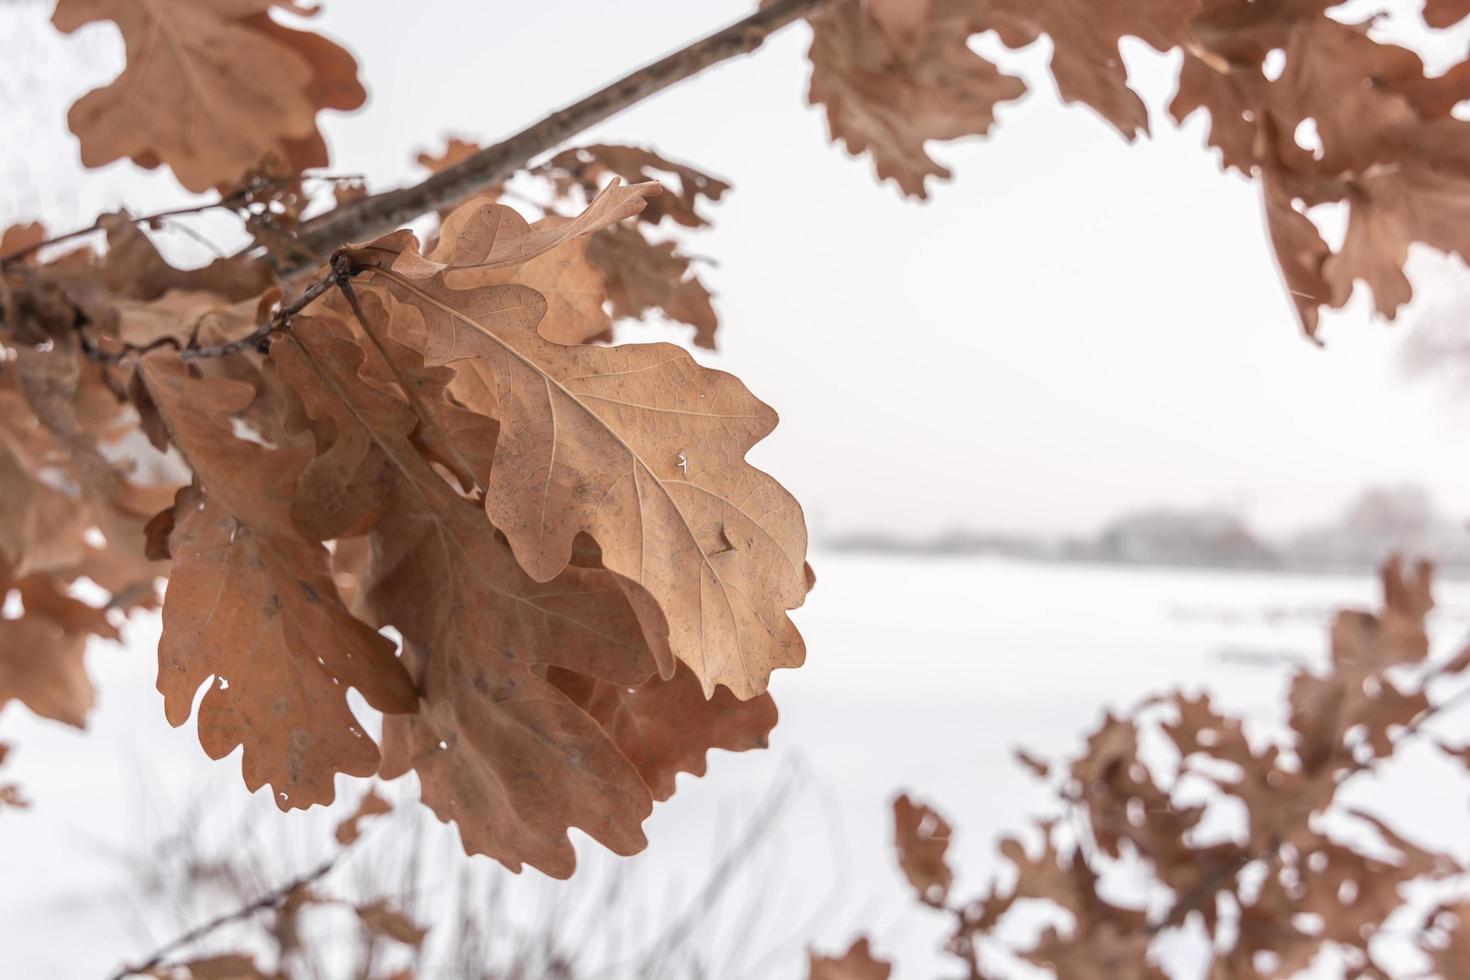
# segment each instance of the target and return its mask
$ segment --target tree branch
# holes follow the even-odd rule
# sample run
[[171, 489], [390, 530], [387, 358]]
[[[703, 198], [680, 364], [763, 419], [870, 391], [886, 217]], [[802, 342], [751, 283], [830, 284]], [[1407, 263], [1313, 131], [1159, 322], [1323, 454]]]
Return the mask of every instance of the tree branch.
[[223, 927], [246, 919], [263, 910], [277, 908], [296, 890], [319, 880], [331, 871], [345, 852], [345, 848], [311, 870], [281, 885], [253, 901], [230, 912], [221, 915], [181, 935], [159, 948], [145, 960], [122, 968], [112, 976], [111, 980], [125, 980], [129, 977], [147, 973], [162, 964], [173, 952], [187, 947]]
[[143, 345], [124, 343], [111, 350], [105, 349], [88, 333], [86, 321], [80, 320], [74, 324], [83, 355], [94, 362], [116, 366], [134, 355], [142, 355], [156, 349], [168, 347], [180, 350], [183, 361], [200, 360], [233, 355], [252, 349], [260, 349], [274, 333], [288, 329], [291, 319], [319, 297], [355, 273], [335, 267], [313, 281], [293, 300], [280, 307], [273, 315], [260, 323], [248, 334], [232, 340], [212, 345], [199, 345], [193, 340], [182, 346], [170, 335]]
[[757, 49], [771, 33], [836, 1], [832, 0], [774, 0], [754, 13], [612, 83], [501, 142], [487, 148], [417, 184], [354, 201], [302, 224], [298, 238], [296, 255], [279, 270], [285, 280], [307, 273], [345, 242], [370, 240], [397, 228], [423, 214], [451, 204], [481, 190], [502, 182], [534, 159], [591, 126], [711, 66]]

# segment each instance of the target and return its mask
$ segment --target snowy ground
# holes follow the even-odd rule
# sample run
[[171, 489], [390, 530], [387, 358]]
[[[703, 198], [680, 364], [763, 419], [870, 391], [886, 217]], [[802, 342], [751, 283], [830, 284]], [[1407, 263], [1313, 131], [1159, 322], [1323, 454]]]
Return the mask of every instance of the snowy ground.
[[[1127, 706], [1146, 694], [1178, 685], [1206, 689], [1263, 724], [1277, 718], [1285, 669], [1232, 658], [1241, 651], [1322, 656], [1327, 613], [1338, 604], [1374, 605], [1377, 588], [1367, 579], [1033, 564], [996, 560], [899, 560], [818, 554], [819, 586], [798, 618], [811, 650], [806, 668], [777, 676], [773, 689], [783, 714], [769, 753], [717, 756], [706, 779], [681, 778], [680, 791], [648, 822], [649, 851], [621, 861], [583, 847], [584, 868], [571, 883], [554, 883], [532, 872], [514, 880], [488, 861], [457, 856], [451, 830], [388, 822], [363, 843], [359, 861], [333, 873], [326, 891], [350, 892], [401, 856], [403, 841], [419, 833], [431, 856], [416, 895], [429, 916], [467, 868], [524, 924], [553, 919], [599, 963], [628, 962], [642, 946], [687, 926], [713, 977], [797, 977], [807, 942], [835, 951], [860, 930], [872, 933], [877, 950], [898, 958], [900, 980], [934, 977], [941, 962], [932, 951], [942, 924], [908, 903], [890, 851], [889, 800], [904, 788], [940, 806], [956, 822], [960, 895], [994, 872], [993, 842], [1047, 807], [1044, 792], [1009, 757], [1016, 744], [1048, 757], [1069, 753], [1107, 705]], [[126, 648], [99, 646], [89, 654], [100, 700], [89, 732], [75, 733], [11, 707], [0, 718], [0, 737], [16, 747], [4, 775], [21, 783], [34, 806], [0, 815], [0, 974], [28, 979], [100, 978], [221, 906], [178, 907], [148, 887], [149, 852], [264, 851], [262, 880], [299, 872], [328, 850], [331, 814], [279, 814], [262, 794], [250, 801], [238, 779], [238, 757], [211, 764], [196, 746], [192, 725], [170, 730], [151, 682], [156, 622], [135, 623]], [[1364, 786], [1364, 797], [1409, 837], [1464, 853], [1467, 786], [1422, 762], [1388, 786]], [[1452, 583], [1440, 587], [1434, 634], [1441, 651], [1462, 639], [1470, 619], [1470, 586]], [[798, 786], [755, 846], [743, 849], [737, 839], [782, 781]], [[731, 849], [747, 854], [706, 913], [697, 894], [713, 866]], [[342, 787], [349, 809], [360, 790]]]

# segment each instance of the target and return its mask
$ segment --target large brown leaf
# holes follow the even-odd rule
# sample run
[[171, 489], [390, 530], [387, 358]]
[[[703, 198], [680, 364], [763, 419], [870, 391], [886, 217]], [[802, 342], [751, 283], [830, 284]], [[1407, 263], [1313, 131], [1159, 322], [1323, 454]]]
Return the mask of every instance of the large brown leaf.
[[[364, 603], [381, 622], [393, 625], [404, 637], [405, 659], [423, 696], [419, 714], [386, 722], [382, 775], [390, 778], [416, 768], [424, 800], [443, 820], [457, 822], [466, 851], [488, 854], [517, 871], [525, 862], [556, 876], [568, 876], [575, 864], [566, 830], [578, 826], [616, 853], [634, 853], [646, 843], [639, 827], [653, 803], [638, 773], [592, 718], [542, 676], [539, 665], [561, 667], [623, 686], [638, 684], [656, 667], [639, 623], [609, 571], [571, 567], [545, 584], [529, 579], [475, 503], [464, 498], [432, 467], [411, 440], [421, 420], [401, 395], [368, 379], [362, 348], [339, 323], [304, 317], [272, 350], [272, 358], [303, 399], [311, 416], [334, 424], [300, 483], [339, 486], [344, 480], [374, 479], [385, 488], [374, 515], [338, 514], [344, 526], [372, 526], [372, 560], [361, 585]], [[364, 305], [380, 347], [392, 342], [370, 295]], [[311, 500], [330, 496], [313, 490]]]
[[80, 141], [83, 164], [94, 168], [126, 157], [147, 168], [167, 164], [185, 188], [196, 192], [233, 184], [261, 162], [273, 159], [291, 169], [325, 164], [325, 152], [314, 120], [321, 107], [355, 108], [363, 99], [351, 56], [326, 40], [276, 25], [267, 14], [280, 0], [59, 0], [52, 21], [64, 33], [100, 20], [114, 20], [123, 36], [128, 66], [115, 81], [82, 97], [71, 109], [68, 122]]
[[673, 654], [694, 669], [708, 695], [721, 683], [743, 700], [763, 692], [772, 669], [800, 665], [805, 648], [786, 612], [801, 605], [808, 587], [804, 564], [806, 533], [799, 505], [776, 481], [744, 462], [745, 453], [775, 427], [776, 415], [727, 373], [702, 368], [681, 348], [665, 344], [570, 348], [549, 342], [536, 333], [546, 302], [536, 291], [516, 285], [484, 285], [489, 271], [527, 260], [559, 244], [550, 234], [588, 233], [631, 211], [598, 199], [582, 217], [550, 233], [533, 232], [513, 210], [499, 205], [472, 205], [450, 216], [434, 260], [421, 256], [411, 235], [399, 232], [348, 252], [368, 273], [366, 279], [424, 316], [428, 363], [443, 364], [470, 358], [487, 367], [494, 379], [500, 433], [485, 502], [488, 517], [507, 536], [522, 566], [539, 582], [555, 578], [568, 564], [576, 535], [586, 533], [601, 547], [603, 566], [642, 587], [663, 612]]
[[15, 582], [6, 582], [5, 593], [16, 590], [24, 611], [16, 618], [0, 619], [0, 709], [15, 698], [39, 715], [80, 728], [84, 726], [96, 696], [82, 660], [86, 643], [91, 635], [116, 640], [119, 635], [101, 611], [67, 596], [53, 576], [33, 575]]
[[974, 30], [969, 17], [953, 9], [955, 4], [936, 5], [921, 22], [911, 19], [903, 29], [914, 33], [914, 39], [896, 45], [863, 4], [848, 0], [812, 16], [813, 39], [809, 55], [812, 65], [809, 101], [825, 108], [831, 136], [855, 155], [871, 153], [880, 179], [893, 179], [906, 195], [925, 198], [928, 177], [948, 178], [951, 172], [927, 154], [926, 140], [948, 140], [989, 132], [997, 103], [1018, 99], [1026, 89], [1020, 80], [1004, 74], [969, 48], [966, 41]]
[[174, 560], [163, 616], [158, 682], [169, 722], [177, 727], [188, 719], [197, 688], [212, 675], [215, 681], [199, 706], [199, 740], [211, 758], [221, 758], [242, 745], [244, 780], [252, 790], [269, 783], [282, 810], [332, 801], [334, 773], [369, 775], [378, 769], [379, 753], [347, 705], [347, 689], [356, 688], [372, 706], [386, 712], [412, 712], [417, 704], [415, 693], [389, 642], [352, 616], [339, 600], [323, 545], [299, 533], [290, 516], [291, 489], [312, 453], [307, 445], [271, 445], [238, 436], [238, 415], [257, 397], [253, 386], [236, 380], [195, 378], [175, 353], [161, 351], [145, 356], [139, 369], [171, 438], [192, 467], [199, 485], [179, 493], [168, 544]]

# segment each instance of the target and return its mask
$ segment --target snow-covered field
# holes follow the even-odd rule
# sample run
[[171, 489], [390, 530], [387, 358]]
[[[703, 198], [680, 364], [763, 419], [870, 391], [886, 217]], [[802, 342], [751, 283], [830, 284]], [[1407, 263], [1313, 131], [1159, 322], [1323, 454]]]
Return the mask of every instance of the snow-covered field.
[[[817, 554], [818, 587], [797, 617], [810, 647], [807, 667], [778, 675], [772, 688], [783, 713], [769, 752], [714, 757], [707, 779], [681, 777], [679, 793], [648, 821], [649, 850], [624, 861], [583, 847], [583, 870], [568, 884], [528, 873], [515, 880], [485, 859], [457, 856], [452, 831], [401, 816], [386, 819], [322, 888], [349, 894], [401, 859], [409, 837], [425, 843], [416, 896], [425, 915], [444, 905], [467, 866], [477, 882], [498, 891], [505, 915], [524, 923], [555, 921], [597, 964], [635, 962], [642, 946], [687, 931], [715, 977], [797, 977], [807, 942], [835, 951], [861, 930], [899, 961], [899, 980], [936, 977], [941, 961], [932, 951], [943, 923], [911, 906], [891, 856], [889, 801], [902, 788], [936, 804], [956, 822], [960, 895], [994, 872], [993, 843], [1047, 808], [1045, 792], [1010, 757], [1017, 744], [1049, 758], [1070, 753], [1103, 710], [1176, 685], [1205, 689], [1264, 724], [1277, 718], [1286, 668], [1237, 654], [1323, 656], [1327, 614], [1342, 603], [1374, 607], [1377, 587], [1368, 577], [1323, 577], [1035, 564], [998, 560], [902, 560]], [[2, 775], [20, 782], [34, 806], [0, 816], [0, 976], [29, 979], [99, 978], [223, 907], [223, 898], [182, 909], [147, 881], [163, 855], [258, 851], [263, 879], [284, 880], [329, 851], [333, 813], [279, 814], [262, 793], [250, 800], [239, 781], [237, 758], [211, 764], [196, 745], [192, 725], [170, 730], [151, 682], [156, 620], [135, 622], [126, 648], [99, 645], [89, 655], [100, 698], [89, 732], [74, 732], [10, 707], [0, 719], [0, 737], [16, 748]], [[1389, 785], [1363, 785], [1362, 798], [1411, 838], [1464, 853], [1467, 785], [1413, 759]], [[1442, 584], [1433, 632], [1440, 652], [1463, 640], [1470, 613], [1470, 585]], [[742, 857], [718, 894], [698, 894], [716, 864], [732, 851]], [[740, 837], [775, 794], [780, 811], [748, 847]], [[361, 791], [344, 785], [337, 810], [349, 810]]]

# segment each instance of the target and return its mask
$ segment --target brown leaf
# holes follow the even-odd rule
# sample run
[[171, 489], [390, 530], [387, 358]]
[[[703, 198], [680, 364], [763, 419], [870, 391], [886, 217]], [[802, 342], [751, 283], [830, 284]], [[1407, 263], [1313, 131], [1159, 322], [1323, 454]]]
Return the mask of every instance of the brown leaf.
[[200, 485], [179, 493], [169, 545], [174, 562], [164, 609], [158, 680], [169, 722], [176, 727], [188, 720], [197, 687], [212, 676], [216, 679], [199, 706], [199, 737], [207, 753], [218, 760], [242, 745], [244, 778], [251, 791], [269, 782], [281, 810], [332, 801], [335, 772], [369, 776], [378, 768], [378, 751], [347, 707], [347, 688], [356, 688], [372, 706], [387, 712], [413, 712], [418, 699], [389, 642], [350, 615], [338, 597], [324, 547], [300, 534], [290, 518], [290, 488], [310, 458], [309, 447], [266, 445], [237, 436], [234, 417], [256, 398], [252, 385], [230, 380], [193, 378], [175, 353], [158, 351], [143, 358], [140, 370], [172, 440], [190, 464]]
[[1263, 168], [1261, 178], [1268, 230], [1286, 286], [1308, 337], [1316, 337], [1320, 306], [1331, 302], [1332, 292], [1324, 273], [1324, 266], [1332, 253], [1315, 225], [1299, 206], [1299, 201], [1285, 187], [1276, 173], [1271, 168]]
[[944, 905], [954, 878], [947, 860], [951, 831], [949, 823], [928, 805], [914, 803], [907, 795], [900, 795], [894, 801], [894, 842], [900, 866], [920, 901], [935, 906]]
[[6, 227], [0, 237], [0, 260], [4, 260], [20, 252], [33, 248], [46, 240], [47, 235], [45, 227], [38, 222], [16, 224]]
[[869, 15], [887, 39], [894, 50], [910, 60], [916, 56], [924, 35], [927, 31], [934, 0], [869, 0], [868, 7]]
[[88, 550], [85, 533], [92, 520], [81, 499], [69, 456], [31, 411], [12, 371], [0, 381], [0, 558], [11, 574], [22, 577], [38, 571], [57, 571], [77, 567], [85, 558]]
[[813, 67], [808, 101], [825, 109], [832, 140], [841, 141], [852, 155], [872, 154], [880, 180], [893, 179], [906, 195], [925, 198], [928, 177], [949, 178], [950, 171], [927, 155], [926, 140], [948, 140], [989, 132], [997, 103], [1020, 98], [1026, 86], [970, 50], [966, 42], [973, 30], [969, 16], [951, 11], [951, 4], [939, 4], [926, 16], [921, 37], [896, 49], [864, 4], [846, 1], [812, 16], [813, 39], [809, 55]]
[[374, 902], [356, 907], [355, 910], [361, 922], [372, 932], [416, 948], [420, 947], [428, 933], [428, 929], [419, 927], [403, 913], [391, 907], [386, 899], [381, 899]]
[[[393, 266], [395, 272], [416, 277], [442, 272], [450, 289], [462, 290], [500, 283], [504, 271], [526, 263], [576, 238], [599, 230], [640, 212], [648, 198], [657, 196], [662, 188], [653, 183], [625, 186], [615, 179], [574, 219], [539, 222], [531, 227], [515, 210], [475, 198], [458, 208], [443, 222], [437, 246], [425, 259], [414, 250], [401, 252]], [[381, 247], [386, 241], [403, 241], [401, 232], [386, 236], [367, 248]]]
[[1039, 779], [1045, 780], [1050, 778], [1050, 765], [1044, 761], [1023, 748], [1015, 748], [1013, 752], [1013, 758]]
[[181, 270], [168, 264], [148, 237], [130, 217], [122, 213], [100, 217], [99, 222], [105, 229], [109, 248], [102, 262], [102, 280], [116, 297], [153, 301], [171, 290], [199, 291], [217, 295], [194, 298], [195, 306], [219, 306], [219, 296], [231, 302], [255, 298], [268, 288], [272, 280], [269, 268], [263, 263], [247, 259], [217, 259], [201, 269]]
[[[70, 457], [65, 473], [77, 489], [76, 507], [90, 514], [86, 520], [102, 533], [106, 548], [104, 555], [94, 555], [85, 573], [118, 596], [138, 589], [151, 595], [154, 580], [167, 569], [144, 558], [145, 526], [152, 516], [172, 502], [178, 484], [159, 475], [169, 466], [162, 456], [127, 440], [137, 434], [137, 420], [126, 417], [100, 366], [85, 360], [70, 336], [44, 351], [23, 344], [16, 352], [16, 373], [22, 390], [36, 418]], [[140, 469], [151, 470], [153, 482], [139, 482], [133, 478]]]
[[820, 956], [813, 951], [808, 952], [809, 964], [808, 980], [888, 980], [893, 969], [890, 963], [873, 957], [867, 937], [860, 937], [853, 943], [842, 957]]
[[360, 835], [362, 821], [370, 817], [387, 813], [392, 809], [391, 804], [379, 794], [375, 788], [370, 788], [364, 795], [352, 815], [338, 824], [334, 836], [338, 843], [345, 846], [356, 842]]
[[5, 593], [15, 590], [25, 612], [16, 618], [0, 619], [0, 709], [14, 698], [39, 715], [83, 729], [96, 696], [82, 660], [87, 640], [92, 635], [115, 640], [120, 637], [103, 612], [68, 596], [53, 577], [36, 575], [6, 583]]
[[1117, 0], [1103, 5], [1078, 3], [1074, 0], [993, 0], [980, 8], [976, 29], [994, 28], [1004, 43], [1013, 48], [1028, 46], [1045, 32], [1052, 41], [1051, 71], [1064, 101], [1084, 103], [1094, 109], [1130, 140], [1149, 131], [1147, 109], [1128, 85], [1127, 72], [1118, 47], [1121, 37], [1135, 36], [1161, 51], [1167, 51], [1186, 36], [1186, 26], [1198, 0]]
[[694, 345], [714, 350], [718, 320], [709, 290], [692, 271], [690, 260], [681, 254], [674, 242], [651, 243], [637, 227], [618, 225], [603, 230], [590, 237], [586, 255], [589, 260], [602, 271], [614, 317], [641, 319], [651, 312], [660, 311], [670, 319], [686, 323], [695, 328]]
[[775, 426], [775, 414], [728, 374], [702, 368], [683, 350], [666, 344], [571, 348], [546, 341], [535, 331], [546, 304], [538, 293], [518, 285], [483, 285], [489, 271], [533, 256], [580, 231], [593, 232], [635, 205], [595, 203], [574, 222], [536, 237], [509, 207], [472, 204], [450, 216], [434, 258], [419, 256], [412, 236], [398, 232], [348, 253], [366, 269], [365, 282], [422, 313], [427, 328], [427, 362], [436, 365], [474, 358], [494, 375], [500, 431], [484, 504], [491, 523], [504, 531], [522, 566], [538, 581], [549, 581], [566, 568], [576, 536], [584, 532], [599, 543], [605, 567], [642, 587], [666, 617], [672, 653], [693, 668], [708, 695], [720, 683], [744, 699], [763, 692], [771, 669], [800, 665], [805, 647], [786, 613], [805, 599], [805, 531], [799, 505], [777, 482], [744, 462], [744, 454]]
[[167, 164], [187, 190], [196, 192], [232, 185], [263, 160], [275, 158], [293, 165], [317, 166], [326, 160], [314, 150], [320, 139], [314, 118], [319, 107], [356, 108], [365, 95], [355, 81], [355, 63], [344, 51], [323, 39], [276, 25], [267, 14], [278, 0], [159, 0], [147, 4], [124, 0], [60, 0], [52, 17], [56, 28], [69, 33], [97, 20], [114, 20], [123, 36], [128, 64], [117, 80], [80, 98], [69, 113], [69, 125], [80, 140], [83, 164], [94, 168], [126, 157], [147, 168]]
[[1470, 15], [1470, 0], [1425, 0], [1423, 11], [1424, 20], [1429, 26], [1442, 29], [1451, 27]]
[[563, 151], [532, 171], [549, 177], [564, 197], [570, 184], [577, 184], [591, 198], [598, 192], [608, 175], [616, 176], [626, 183], [658, 182], [665, 192], [650, 200], [638, 217], [641, 222], [659, 224], [665, 216], [683, 227], [696, 228], [710, 225], [710, 221], [697, 210], [701, 198], [717, 203], [731, 188], [730, 184], [688, 165], [670, 160], [649, 149], [624, 145], [592, 144]]
[[1025, 959], [1035, 964], [1052, 968], [1056, 976], [1076, 980], [1166, 980], [1166, 975], [1148, 959], [1148, 951], [1152, 938], [1146, 930], [1135, 930], [1114, 922], [1104, 922], [1078, 936], [1062, 937], [1053, 925], [1046, 928], [1033, 948], [1025, 954]]
[[[546, 313], [538, 327], [541, 336], [554, 343], [565, 345], [583, 344], [611, 338], [611, 318], [603, 308], [608, 296], [603, 273], [597, 265], [589, 261], [589, 246], [593, 238], [583, 235], [563, 242], [522, 264], [499, 270], [487, 279], [495, 284], [520, 284], [535, 290], [545, 298], [547, 305]], [[555, 216], [544, 218], [530, 226], [530, 234], [544, 233], [562, 227], [570, 219]], [[494, 200], [488, 197], [476, 197], [466, 204], [491, 204]], [[451, 226], [446, 225], [444, 232], [451, 232]]]
[[677, 773], [705, 774], [708, 750], [742, 751], [767, 747], [769, 734], [777, 722], [777, 708], [768, 693], [742, 702], [722, 688], [706, 701], [696, 676], [681, 664], [672, 678], [651, 677], [633, 689], [609, 683], [569, 671], [553, 670], [547, 677], [593, 717], [638, 770], [657, 802], [669, 799], [675, 791]]
[[[404, 659], [418, 683], [424, 702], [417, 716], [386, 721], [382, 774], [388, 779], [417, 768], [424, 800], [444, 821], [456, 820], [467, 851], [491, 855], [516, 871], [526, 862], [552, 875], [569, 876], [575, 863], [566, 828], [579, 826], [616, 853], [633, 853], [645, 844], [639, 825], [651, 809], [651, 798], [637, 772], [588, 715], [532, 668], [539, 664], [562, 667], [625, 686], [640, 683], [655, 667], [640, 624], [608, 571], [570, 568], [545, 585], [529, 580], [477, 505], [463, 498], [423, 457], [410, 439], [420, 420], [403, 397], [368, 380], [362, 350], [344, 327], [326, 319], [303, 318], [272, 349], [272, 357], [314, 417], [335, 422], [301, 482], [329, 484], [371, 473], [386, 488], [373, 521], [344, 512], [343, 523], [372, 527], [373, 561], [363, 580], [364, 601], [380, 622], [393, 625], [404, 637]], [[370, 326], [382, 344], [384, 312], [367, 301]], [[424, 583], [434, 583], [433, 601], [425, 601]]]
[[271, 980], [271, 976], [261, 970], [251, 955], [242, 953], [231, 953], [193, 959], [172, 968], [164, 968], [158, 975], [169, 980]]
[[482, 149], [479, 143], [454, 136], [447, 137], [445, 151], [436, 155], [423, 150], [416, 156], [416, 162], [433, 173], [437, 173], [466, 159]]

